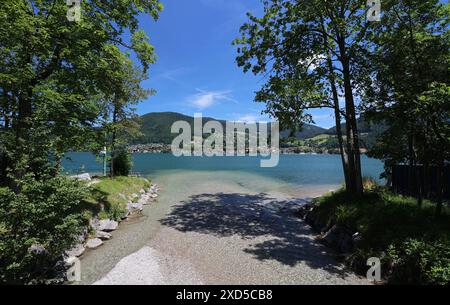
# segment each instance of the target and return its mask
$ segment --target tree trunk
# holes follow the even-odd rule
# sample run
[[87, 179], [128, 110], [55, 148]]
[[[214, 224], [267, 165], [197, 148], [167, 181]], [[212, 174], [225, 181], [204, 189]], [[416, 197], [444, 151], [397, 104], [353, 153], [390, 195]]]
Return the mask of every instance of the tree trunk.
[[415, 177], [417, 189], [417, 203], [420, 209], [422, 207], [423, 201], [423, 183], [420, 171], [416, 160], [415, 173]]
[[350, 180], [353, 184], [351, 191], [355, 196], [362, 196], [363, 192], [362, 176], [361, 169], [359, 139], [357, 125], [356, 113], [352, 89], [349, 62], [345, 55], [345, 48], [341, 46], [341, 55], [343, 58], [342, 62], [343, 68], [344, 87], [346, 110], [347, 143], [349, 159]]
[[414, 175], [414, 161], [413, 142], [413, 137], [411, 132], [408, 138], [408, 155], [409, 159], [408, 172], [408, 195], [412, 196], [413, 195]]
[[436, 217], [440, 217], [442, 213], [443, 203], [443, 178], [444, 162], [441, 157], [441, 159], [438, 164], [437, 173], [437, 184], [436, 199], [437, 203], [436, 210]]
[[330, 84], [332, 91], [333, 98], [335, 119], [336, 127], [336, 133], [339, 145], [340, 155], [341, 155], [341, 159], [345, 181], [345, 186], [347, 190], [351, 189], [351, 185], [349, 175], [349, 167], [348, 156], [346, 151], [344, 147], [344, 143], [341, 125], [341, 117], [339, 101], [338, 93], [335, 81], [335, 78], [332, 64], [330, 56], [327, 60], [328, 61], [328, 65], [330, 72]]
[[336, 84], [336, 79], [333, 65], [331, 52], [329, 50], [328, 36], [324, 33], [328, 33], [327, 28], [323, 18], [321, 18], [322, 24], [324, 47], [327, 51], [327, 63], [329, 75], [329, 80], [332, 91], [332, 94], [334, 110], [336, 126], [336, 133], [339, 145], [339, 147], [343, 169], [346, 190], [352, 189], [352, 184], [350, 180], [349, 167], [349, 160], [347, 152], [344, 146], [344, 143], [341, 125], [341, 117], [338, 92]]
[[111, 142], [111, 153], [110, 172], [110, 176], [113, 177], [114, 177], [114, 165], [115, 151], [115, 147], [117, 135], [116, 129], [117, 119], [118, 114], [117, 107], [114, 106], [113, 117], [113, 128]]
[[18, 181], [24, 177], [25, 173], [25, 170], [22, 165], [28, 163], [28, 156], [29, 152], [28, 144], [30, 140], [28, 132], [30, 129], [30, 119], [32, 112], [31, 93], [30, 89], [27, 97], [20, 96], [18, 100], [19, 101], [18, 114], [15, 127], [15, 153], [13, 159], [14, 160], [11, 165], [13, 173], [14, 178], [11, 182], [11, 188], [14, 192], [19, 193], [20, 189]]

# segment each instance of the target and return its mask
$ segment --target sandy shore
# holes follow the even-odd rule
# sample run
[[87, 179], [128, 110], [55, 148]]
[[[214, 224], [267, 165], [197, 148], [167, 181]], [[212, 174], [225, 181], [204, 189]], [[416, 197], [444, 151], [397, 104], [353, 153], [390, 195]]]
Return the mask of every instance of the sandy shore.
[[[158, 203], [145, 209], [146, 216], [139, 223], [127, 225], [115, 232], [112, 240], [96, 251], [89, 252], [82, 260], [82, 284], [280, 284], [368, 284], [367, 280], [348, 272], [335, 259], [328, 249], [314, 240], [314, 235], [304, 223], [293, 215], [293, 210], [305, 201], [291, 197], [276, 181], [262, 180], [257, 177], [237, 175], [232, 173], [174, 173], [158, 177], [157, 181], [163, 189]], [[303, 190], [304, 198], [318, 196], [319, 188], [310, 192]]]

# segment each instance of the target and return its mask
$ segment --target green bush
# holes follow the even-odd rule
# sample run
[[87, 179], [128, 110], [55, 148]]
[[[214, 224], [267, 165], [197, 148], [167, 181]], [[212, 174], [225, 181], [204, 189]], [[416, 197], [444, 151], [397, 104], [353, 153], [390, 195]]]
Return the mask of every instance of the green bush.
[[346, 228], [352, 232], [358, 232], [362, 235], [353, 252], [346, 261], [354, 269], [362, 273], [367, 269], [366, 262], [369, 257], [382, 257], [382, 269], [389, 283], [440, 284], [449, 284], [450, 272], [450, 212], [446, 209], [440, 218], [435, 218], [435, 204], [425, 200], [421, 208], [417, 204], [416, 199], [395, 194], [375, 185], [360, 198], [354, 198], [343, 190], [328, 194], [320, 198], [316, 202], [317, 207], [316, 213], [321, 223], [325, 224], [329, 227], [335, 224]]
[[113, 164], [113, 175], [116, 176], [127, 176], [130, 174], [133, 164], [132, 165], [132, 160], [131, 153], [128, 151], [124, 149], [115, 152], [113, 157], [111, 161]]
[[65, 177], [43, 177], [38, 180], [30, 175], [20, 182], [20, 192], [17, 194], [6, 188], [0, 188], [0, 283], [16, 283], [20, 284], [33, 282], [34, 283], [50, 278], [54, 275], [54, 265], [61, 257], [63, 253], [73, 245], [83, 229], [83, 215], [81, 207], [81, 203], [87, 194], [86, 189], [78, 182]]
[[388, 255], [393, 267], [390, 279], [390, 283], [415, 284], [450, 285], [450, 242], [447, 240], [440, 240], [432, 242], [415, 239], [409, 239], [395, 246], [393, 245], [389, 246]]

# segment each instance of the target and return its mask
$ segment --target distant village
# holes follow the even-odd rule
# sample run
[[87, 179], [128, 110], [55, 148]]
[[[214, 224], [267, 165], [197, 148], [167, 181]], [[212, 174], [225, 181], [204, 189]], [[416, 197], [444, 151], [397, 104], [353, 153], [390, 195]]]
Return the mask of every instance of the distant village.
[[[147, 154], [154, 153], [171, 153], [171, 144], [155, 143], [148, 144], [140, 144], [128, 146], [131, 153]], [[339, 149], [315, 149], [308, 147], [281, 147], [279, 151], [282, 154], [311, 154], [315, 155], [320, 154], [340, 154]], [[268, 147], [267, 151], [262, 151], [259, 149], [258, 153], [272, 153], [277, 151], [269, 148]], [[367, 149], [361, 147], [361, 153], [363, 154], [367, 153]], [[247, 149], [245, 154], [254, 153], [256, 151], [250, 151]]]

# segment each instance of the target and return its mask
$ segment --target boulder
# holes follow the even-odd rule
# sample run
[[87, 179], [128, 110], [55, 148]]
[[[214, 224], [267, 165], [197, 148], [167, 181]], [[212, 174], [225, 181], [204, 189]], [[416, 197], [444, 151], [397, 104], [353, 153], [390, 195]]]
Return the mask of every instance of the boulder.
[[139, 194], [144, 194], [147, 192], [143, 189], [142, 188], [139, 192], [141, 193]]
[[119, 225], [117, 221], [109, 220], [101, 220], [97, 223], [99, 224], [94, 228], [96, 231], [100, 231], [109, 232], [117, 230], [118, 226]]
[[362, 242], [362, 235], [358, 232], [356, 232], [356, 233], [352, 235], [352, 240], [354, 244], [359, 243], [361, 240]]
[[142, 201], [137, 201], [139, 202], [128, 202], [127, 207], [127, 211], [130, 213], [139, 212], [137, 211], [142, 211], [144, 205]]
[[337, 225], [334, 225], [331, 229], [326, 232], [322, 237], [322, 240], [331, 246], [337, 246], [339, 240], [340, 230]]
[[101, 239], [97, 238], [92, 238], [94, 239], [89, 239], [86, 244], [86, 247], [89, 249], [95, 249], [103, 245], [103, 241]]
[[96, 234], [96, 238], [98, 238], [102, 240], [108, 240], [112, 238], [112, 235], [109, 233], [101, 231], [97, 231]]
[[335, 225], [330, 229], [322, 236], [322, 240], [327, 244], [335, 249], [341, 253], [348, 253], [352, 250], [353, 246], [353, 242], [352, 235], [348, 230], [337, 225]]
[[84, 253], [86, 249], [84, 245], [82, 244], [78, 244], [78, 245], [72, 248], [71, 250], [67, 251], [66, 251], [65, 255], [68, 257], [79, 257]]
[[44, 246], [40, 245], [33, 245], [28, 248], [28, 253], [35, 255], [46, 255], [48, 253]]
[[77, 180], [84, 181], [90, 181], [92, 180], [90, 175], [89, 173], [85, 173], [83, 174], [72, 176], [71, 177]]
[[310, 211], [312, 210], [313, 206], [313, 204], [309, 203], [310, 204], [305, 204], [299, 207], [298, 211], [297, 212], [297, 216], [303, 219], [305, 219], [305, 218]]

